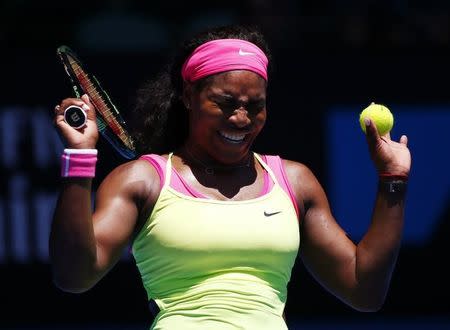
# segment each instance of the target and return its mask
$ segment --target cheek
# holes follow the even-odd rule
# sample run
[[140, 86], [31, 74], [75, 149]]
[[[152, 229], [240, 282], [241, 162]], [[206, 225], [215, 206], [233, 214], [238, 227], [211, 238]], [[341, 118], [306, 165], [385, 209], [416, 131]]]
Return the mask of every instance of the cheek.
[[267, 115], [267, 113], [265, 109], [264, 111], [262, 111], [256, 115], [254, 121], [256, 126], [261, 126], [261, 128], [263, 127], [266, 121]]
[[213, 119], [217, 117], [222, 115], [221, 109], [214, 103], [206, 99], [204, 98], [206, 97], [199, 96], [197, 99], [193, 100], [193, 105], [191, 110], [196, 118], [203, 120]]
[[203, 135], [212, 127], [216, 125], [218, 119], [220, 119], [220, 114], [216, 111], [211, 111], [211, 109], [196, 109], [191, 111], [189, 120], [191, 129], [193, 132], [197, 132]]

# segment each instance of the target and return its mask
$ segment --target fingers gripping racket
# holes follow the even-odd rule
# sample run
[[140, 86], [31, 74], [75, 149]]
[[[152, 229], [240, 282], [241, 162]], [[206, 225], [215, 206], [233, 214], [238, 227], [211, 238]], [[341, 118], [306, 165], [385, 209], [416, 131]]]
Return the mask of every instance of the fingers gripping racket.
[[[96, 118], [98, 129], [101, 134], [120, 155], [127, 159], [132, 159], [136, 157], [136, 151], [133, 140], [127, 129], [126, 124], [124, 120], [106, 92], [101, 86], [95, 76], [88, 73], [85, 66], [81, 62], [73, 51], [68, 47], [63, 45], [57, 48], [57, 53], [71, 82], [76, 97], [80, 98], [83, 94], [87, 94], [96, 109]], [[85, 125], [87, 118], [85, 111], [81, 108], [76, 106], [71, 106], [66, 109], [64, 115], [65, 121], [71, 126], [77, 129], [81, 128]]]

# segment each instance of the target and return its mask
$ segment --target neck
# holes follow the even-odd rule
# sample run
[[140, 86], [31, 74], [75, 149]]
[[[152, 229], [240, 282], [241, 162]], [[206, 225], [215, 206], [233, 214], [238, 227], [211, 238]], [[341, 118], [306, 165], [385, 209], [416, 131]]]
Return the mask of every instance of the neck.
[[190, 148], [189, 146], [185, 146], [182, 153], [185, 155], [185, 159], [191, 164], [194, 164], [201, 168], [208, 174], [214, 174], [218, 172], [229, 172], [250, 167], [254, 158], [252, 153], [248, 153], [242, 161], [238, 163], [234, 164], [220, 164], [216, 162], [209, 160], [202, 160], [201, 157], [196, 156], [194, 152]]

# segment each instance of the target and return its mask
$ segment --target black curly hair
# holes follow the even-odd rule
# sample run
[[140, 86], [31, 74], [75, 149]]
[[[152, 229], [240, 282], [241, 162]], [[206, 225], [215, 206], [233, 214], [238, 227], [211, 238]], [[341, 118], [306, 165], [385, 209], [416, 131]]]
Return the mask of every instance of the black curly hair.
[[[138, 154], [156, 153], [160, 154], [170, 152], [181, 146], [188, 136], [188, 114], [182, 100], [183, 81], [181, 75], [181, 68], [186, 59], [197, 47], [206, 42], [218, 39], [242, 39], [253, 43], [263, 50], [269, 60], [268, 70], [270, 70], [271, 54], [264, 36], [256, 26], [234, 25], [227, 25], [206, 30], [198, 34], [191, 39], [182, 43], [178, 51], [171, 61], [156, 78], [143, 85], [138, 91], [135, 106], [131, 115], [132, 134], [135, 141]], [[202, 88], [208, 79], [207, 77], [196, 82], [193, 88]]]

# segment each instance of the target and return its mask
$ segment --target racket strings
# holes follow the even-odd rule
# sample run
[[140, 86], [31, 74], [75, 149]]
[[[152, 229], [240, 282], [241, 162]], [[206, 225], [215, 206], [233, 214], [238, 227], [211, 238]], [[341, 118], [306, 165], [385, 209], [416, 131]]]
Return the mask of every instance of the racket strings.
[[99, 129], [102, 130], [107, 129], [107, 123], [112, 130], [129, 149], [134, 149], [134, 144], [131, 138], [123, 127], [122, 124], [111, 111], [106, 101], [101, 93], [81, 67], [77, 64], [75, 60], [71, 59], [69, 61], [72, 68], [79, 81], [81, 86], [90, 97], [92, 102], [102, 116], [104, 120], [99, 122]]

